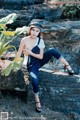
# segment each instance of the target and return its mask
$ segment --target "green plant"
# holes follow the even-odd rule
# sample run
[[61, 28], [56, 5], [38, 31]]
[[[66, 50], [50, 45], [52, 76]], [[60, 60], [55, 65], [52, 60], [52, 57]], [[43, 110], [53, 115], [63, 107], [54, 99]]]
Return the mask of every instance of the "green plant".
[[[23, 58], [19, 58], [17, 61], [14, 57], [14, 60], [10, 63], [8, 67], [3, 70], [2, 75], [8, 76], [11, 72], [12, 71], [16, 72], [21, 68], [21, 64], [23, 60]], [[15, 31], [15, 35], [13, 36], [21, 35], [19, 34], [24, 34], [28, 33], [29, 27], [24, 26], [21, 28], [17, 28]]]
[[3, 53], [7, 51], [7, 50], [12, 48], [16, 50], [17, 49], [13, 46], [8, 44], [14, 39], [11, 40], [10, 36], [14, 36], [15, 32], [10, 31], [6, 31], [6, 27], [7, 29], [6, 25], [9, 24], [13, 23], [16, 19], [17, 18], [17, 14], [14, 13], [9, 15], [8, 16], [1, 19], [0, 20], [0, 59], [1, 57], [3, 54]]
[[77, 13], [80, 9], [80, 5], [78, 4], [65, 4], [60, 6], [63, 12], [62, 13], [62, 18], [65, 18], [68, 19], [66, 18], [71, 19], [77, 18]]
[[[9, 44], [19, 35], [22, 34], [26, 34], [28, 32], [29, 28], [30, 27], [24, 26], [20, 28], [18, 28], [14, 31], [8, 31], [6, 28], [6, 24], [10, 24], [14, 22], [16, 20], [17, 16], [15, 13], [11, 14], [6, 17], [5, 17], [0, 20], [0, 60], [4, 53], [5, 54], [9, 49], [13, 49], [15, 51], [15, 55], [17, 51], [16, 52], [16, 47], [12, 45]], [[22, 58], [19, 58], [19, 60], [15, 60], [15, 57], [14, 60], [7, 66], [8, 67], [2, 70], [2, 75], [8, 76], [9, 75], [11, 71], [15, 71], [15, 72], [20, 69], [21, 65]]]

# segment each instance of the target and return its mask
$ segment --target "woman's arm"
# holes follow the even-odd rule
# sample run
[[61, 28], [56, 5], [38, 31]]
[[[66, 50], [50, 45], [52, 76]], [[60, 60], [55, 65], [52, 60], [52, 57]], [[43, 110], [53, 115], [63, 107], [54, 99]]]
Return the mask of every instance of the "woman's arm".
[[43, 53], [44, 49], [42, 48], [40, 48], [40, 53], [38, 54], [33, 53], [31, 50], [27, 49], [28, 53], [32, 56], [39, 59], [43, 59]]
[[16, 57], [16, 59], [20, 58], [21, 55], [25, 44], [24, 39], [20, 44]]

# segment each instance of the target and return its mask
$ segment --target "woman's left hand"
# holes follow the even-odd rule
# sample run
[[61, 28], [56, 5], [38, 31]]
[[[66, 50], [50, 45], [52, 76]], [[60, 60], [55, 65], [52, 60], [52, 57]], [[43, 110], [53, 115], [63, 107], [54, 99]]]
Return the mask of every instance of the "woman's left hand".
[[32, 51], [28, 48], [26, 49], [25, 50], [24, 48], [23, 53], [27, 56], [32, 54]]
[[32, 53], [31, 49], [28, 49], [27, 47], [27, 53], [28, 51], [29, 55], [32, 55]]

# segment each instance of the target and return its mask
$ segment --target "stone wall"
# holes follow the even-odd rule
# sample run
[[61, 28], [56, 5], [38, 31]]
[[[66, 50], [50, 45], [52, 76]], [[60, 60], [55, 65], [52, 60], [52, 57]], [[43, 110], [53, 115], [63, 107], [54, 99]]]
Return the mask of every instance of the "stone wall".
[[16, 8], [18, 7], [27, 5], [40, 4], [44, 2], [44, 0], [0, 0], [0, 4], [1, 2], [0, 7], [4, 7], [3, 6], [6, 8], [10, 8], [11, 5], [14, 9], [14, 5]]
[[[40, 72], [39, 81], [40, 79], [40, 84], [39, 86], [40, 90], [40, 94], [41, 102], [43, 106], [43, 111], [41, 114], [46, 116], [46, 117], [51, 119], [64, 120], [77, 120], [78, 117], [80, 120], [80, 116], [78, 115], [80, 112], [80, 21], [55, 21], [54, 23], [55, 18], [57, 20], [59, 20], [61, 15], [62, 14], [60, 10], [48, 7], [44, 4], [37, 4], [39, 5], [35, 5], [25, 6], [27, 7], [22, 10], [19, 7], [19, 11], [16, 9], [12, 10], [12, 11], [9, 9], [1, 9], [0, 12], [0, 18], [4, 17], [9, 14], [14, 12], [18, 14], [18, 18], [12, 25], [8, 25], [8, 29], [9, 28], [15, 29], [17, 27], [21, 27], [25, 25], [27, 25], [32, 21], [30, 20], [36, 19], [43, 27], [44, 28], [43, 33], [43, 38], [46, 46], [45, 50], [49, 48], [50, 47], [54, 47], [59, 50], [66, 59], [69, 62], [76, 74], [78, 74], [79, 75], [70, 76], [65, 72], [63, 71], [63, 67], [61, 63], [54, 58], [53, 59], [53, 63], [51, 64], [47, 64], [46, 66], [42, 67], [47, 70], [53, 70], [53, 72], [56, 70], [59, 72], [54, 74], [44, 71]], [[20, 72], [16, 73], [12, 73], [10, 77], [4, 77], [0, 76], [0, 87], [4, 87], [2, 88], [7, 89], [10, 87], [10, 89], [14, 89], [16, 87], [22, 87], [22, 90], [25, 86], [24, 79], [22, 73], [18, 73]], [[26, 111], [25, 111], [27, 115], [31, 115], [33, 112], [33, 117], [34, 115], [34, 104], [32, 109], [31, 106], [34, 102], [33, 101], [32, 90], [30, 85], [29, 87], [29, 95], [28, 99], [30, 106], [30, 108], [28, 105], [28, 109], [27, 111], [27, 107], [24, 106], [25, 104], [21, 107], [25, 108]], [[22, 35], [20, 36], [14, 40], [12, 44], [16, 46], [18, 48], [21, 40], [24, 36]], [[69, 117], [71, 117], [71, 119], [66, 117], [59, 113], [54, 113], [53, 115], [53, 111], [63, 112], [64, 113], [69, 113]], [[3, 0], [2, 3], [4, 2]], [[61, 71], [61, 75], [60, 73]]]

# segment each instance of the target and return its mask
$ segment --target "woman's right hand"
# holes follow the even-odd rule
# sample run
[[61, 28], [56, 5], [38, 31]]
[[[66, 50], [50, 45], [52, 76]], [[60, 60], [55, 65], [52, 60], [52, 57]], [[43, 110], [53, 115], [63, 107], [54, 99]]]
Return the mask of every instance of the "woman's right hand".
[[16, 62], [21, 63], [23, 59], [22, 57], [15, 57], [14, 62]]

